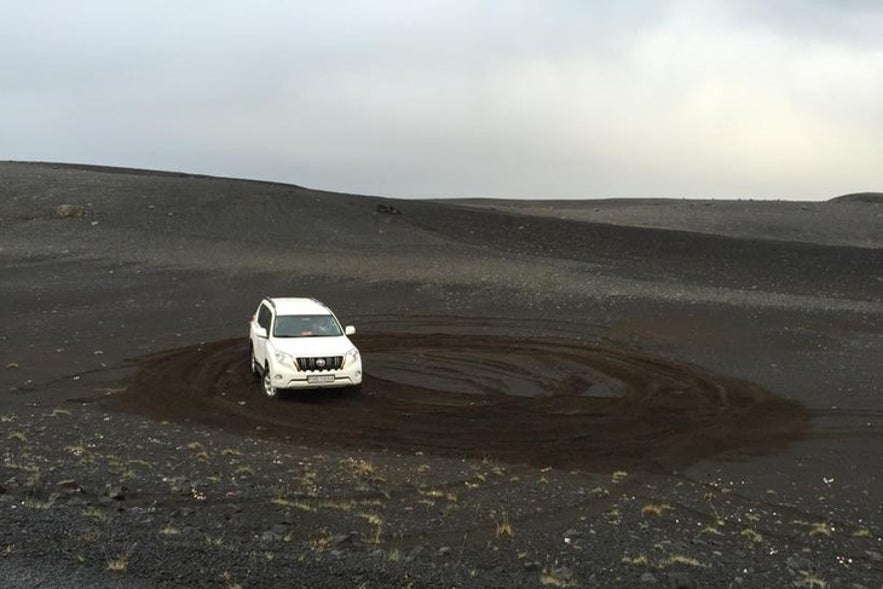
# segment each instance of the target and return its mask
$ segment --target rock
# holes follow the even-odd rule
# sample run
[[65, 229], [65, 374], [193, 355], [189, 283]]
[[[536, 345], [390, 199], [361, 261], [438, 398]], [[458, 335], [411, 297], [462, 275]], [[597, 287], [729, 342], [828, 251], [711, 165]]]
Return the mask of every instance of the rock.
[[106, 496], [116, 501], [120, 501], [125, 499], [126, 488], [125, 485], [116, 485], [108, 487], [106, 492]]
[[865, 553], [872, 561], [878, 563], [883, 561], [883, 555], [876, 551], [870, 550], [866, 550]]
[[276, 532], [268, 530], [263, 532], [261, 539], [264, 542], [273, 542], [281, 540], [282, 536]]
[[689, 573], [679, 572], [673, 572], [668, 574], [668, 585], [670, 589], [695, 589], [696, 585], [692, 577]]
[[566, 538], [574, 539], [578, 539], [583, 537], [582, 533], [577, 530], [573, 529], [568, 529], [564, 534]]
[[541, 566], [539, 562], [533, 561], [523, 561], [523, 568], [527, 571], [536, 571], [540, 570]]
[[442, 546], [437, 550], [437, 554], [440, 556], [445, 556], [449, 554], [451, 550], [451, 548], [447, 546]]
[[6, 365], [6, 370], [12, 370], [17, 369], [21, 366], [16, 362], [11, 362]]
[[564, 566], [552, 569], [552, 575], [556, 578], [565, 583], [572, 580], [574, 575], [572, 571], [569, 567]]
[[84, 207], [77, 205], [63, 204], [57, 206], [53, 214], [54, 218], [79, 218], [84, 215], [85, 211]]
[[657, 578], [650, 572], [646, 572], [640, 576], [640, 580], [642, 583], [653, 584], [658, 582]]
[[332, 538], [332, 545], [336, 547], [340, 547], [346, 545], [353, 544], [353, 533], [349, 533], [347, 534], [341, 534], [337, 535]]
[[401, 211], [393, 206], [384, 204], [378, 204], [375, 209], [377, 213], [391, 215], [401, 215]]
[[56, 487], [60, 489], [69, 493], [85, 493], [84, 489], [73, 479], [66, 479], [68, 480], [63, 480], [56, 483]]

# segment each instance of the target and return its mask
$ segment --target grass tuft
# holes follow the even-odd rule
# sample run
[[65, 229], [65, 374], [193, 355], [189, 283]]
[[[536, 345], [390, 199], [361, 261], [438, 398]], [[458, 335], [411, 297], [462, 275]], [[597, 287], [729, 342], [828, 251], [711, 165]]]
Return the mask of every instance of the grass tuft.
[[641, 512], [642, 516], [647, 517], [661, 517], [665, 511], [669, 511], [674, 509], [670, 505], [664, 504], [648, 503], [642, 507]]
[[506, 537], [510, 538], [514, 536], [514, 529], [506, 511], [502, 511], [502, 516], [500, 520], [496, 522], [496, 537], [501, 538]]
[[741, 536], [745, 537], [750, 541], [754, 543], [760, 543], [764, 540], [761, 534], [755, 530], [751, 528], [746, 528], [741, 531]]
[[673, 555], [666, 559], [665, 564], [670, 565], [682, 565], [694, 567], [702, 567], [701, 563], [697, 559], [690, 557], [682, 555]]

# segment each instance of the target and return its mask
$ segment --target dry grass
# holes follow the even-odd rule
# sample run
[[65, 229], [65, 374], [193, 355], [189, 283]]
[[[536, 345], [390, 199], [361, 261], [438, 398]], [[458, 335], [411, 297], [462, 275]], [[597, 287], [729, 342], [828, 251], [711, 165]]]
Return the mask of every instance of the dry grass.
[[132, 550], [132, 547], [125, 553], [120, 555], [115, 558], [108, 561], [105, 569], [108, 571], [120, 573], [127, 571]]
[[544, 571], [540, 576], [540, 583], [545, 586], [552, 587], [570, 587], [574, 585], [573, 580], [563, 579], [557, 576], [552, 572]]
[[669, 511], [674, 509], [670, 505], [664, 504], [648, 503], [642, 507], [641, 512], [642, 516], [647, 517], [661, 517], [665, 511]]
[[242, 585], [234, 581], [231, 574], [226, 571], [221, 575], [221, 580], [223, 584], [223, 589], [242, 589]]
[[628, 476], [628, 472], [619, 470], [621, 471], [615, 471], [612, 475], [611, 479], [614, 484], [618, 484], [624, 481]]
[[26, 441], [26, 437], [24, 433], [20, 431], [11, 431], [7, 433], [6, 439], [10, 441], [19, 441], [23, 442]]
[[851, 535], [854, 538], [869, 538], [871, 535], [870, 531], [866, 528], [861, 528], [854, 531]]
[[621, 559], [622, 563], [631, 565], [636, 566], [649, 566], [649, 560], [646, 555], [643, 554], [636, 557], [632, 557], [626, 556]]
[[313, 532], [310, 536], [309, 544], [311, 549], [315, 552], [320, 553], [324, 552], [331, 547], [333, 539], [333, 535], [328, 529], [323, 527]]
[[504, 509], [500, 520], [496, 522], [496, 537], [501, 538], [506, 537], [510, 538], [514, 536], [514, 529], [506, 511]]
[[181, 531], [177, 528], [167, 525], [159, 530], [159, 534], [165, 536], [171, 536], [180, 535]]
[[817, 523], [812, 525], [808, 533], [812, 537], [821, 537], [819, 536], [829, 537], [831, 534], [831, 529], [829, 525], [824, 523]]
[[273, 499], [272, 498], [271, 503], [282, 506], [287, 507], [291, 507], [299, 509], [303, 511], [312, 512], [316, 509], [310, 504], [303, 501], [295, 500], [291, 500], [281, 497], [277, 497]]
[[703, 566], [697, 559], [683, 555], [673, 555], [665, 560], [665, 565], [681, 565], [695, 567], [699, 567]]
[[812, 573], [805, 572], [801, 571], [802, 577], [800, 581], [802, 587], [809, 589], [826, 589], [827, 585], [826, 581]]
[[764, 540], [761, 534], [755, 530], [751, 528], [746, 528], [741, 531], [740, 535], [746, 538], [753, 543], [760, 543]]

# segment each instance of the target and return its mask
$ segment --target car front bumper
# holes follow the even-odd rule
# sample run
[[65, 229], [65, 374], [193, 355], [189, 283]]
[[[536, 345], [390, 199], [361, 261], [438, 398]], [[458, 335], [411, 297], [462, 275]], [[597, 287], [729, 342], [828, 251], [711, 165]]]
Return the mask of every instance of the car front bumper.
[[361, 360], [346, 365], [339, 370], [301, 371], [285, 364], [277, 363], [271, 367], [271, 374], [273, 385], [278, 389], [314, 389], [347, 387], [361, 384], [363, 375]]

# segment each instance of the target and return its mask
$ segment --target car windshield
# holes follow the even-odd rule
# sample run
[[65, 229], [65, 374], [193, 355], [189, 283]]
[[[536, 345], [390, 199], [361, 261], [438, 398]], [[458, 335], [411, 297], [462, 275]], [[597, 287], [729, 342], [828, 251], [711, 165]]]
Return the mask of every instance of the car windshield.
[[277, 316], [275, 323], [274, 333], [275, 337], [309, 337], [338, 336], [342, 335], [340, 326], [336, 319], [331, 315], [292, 315], [290, 316]]

